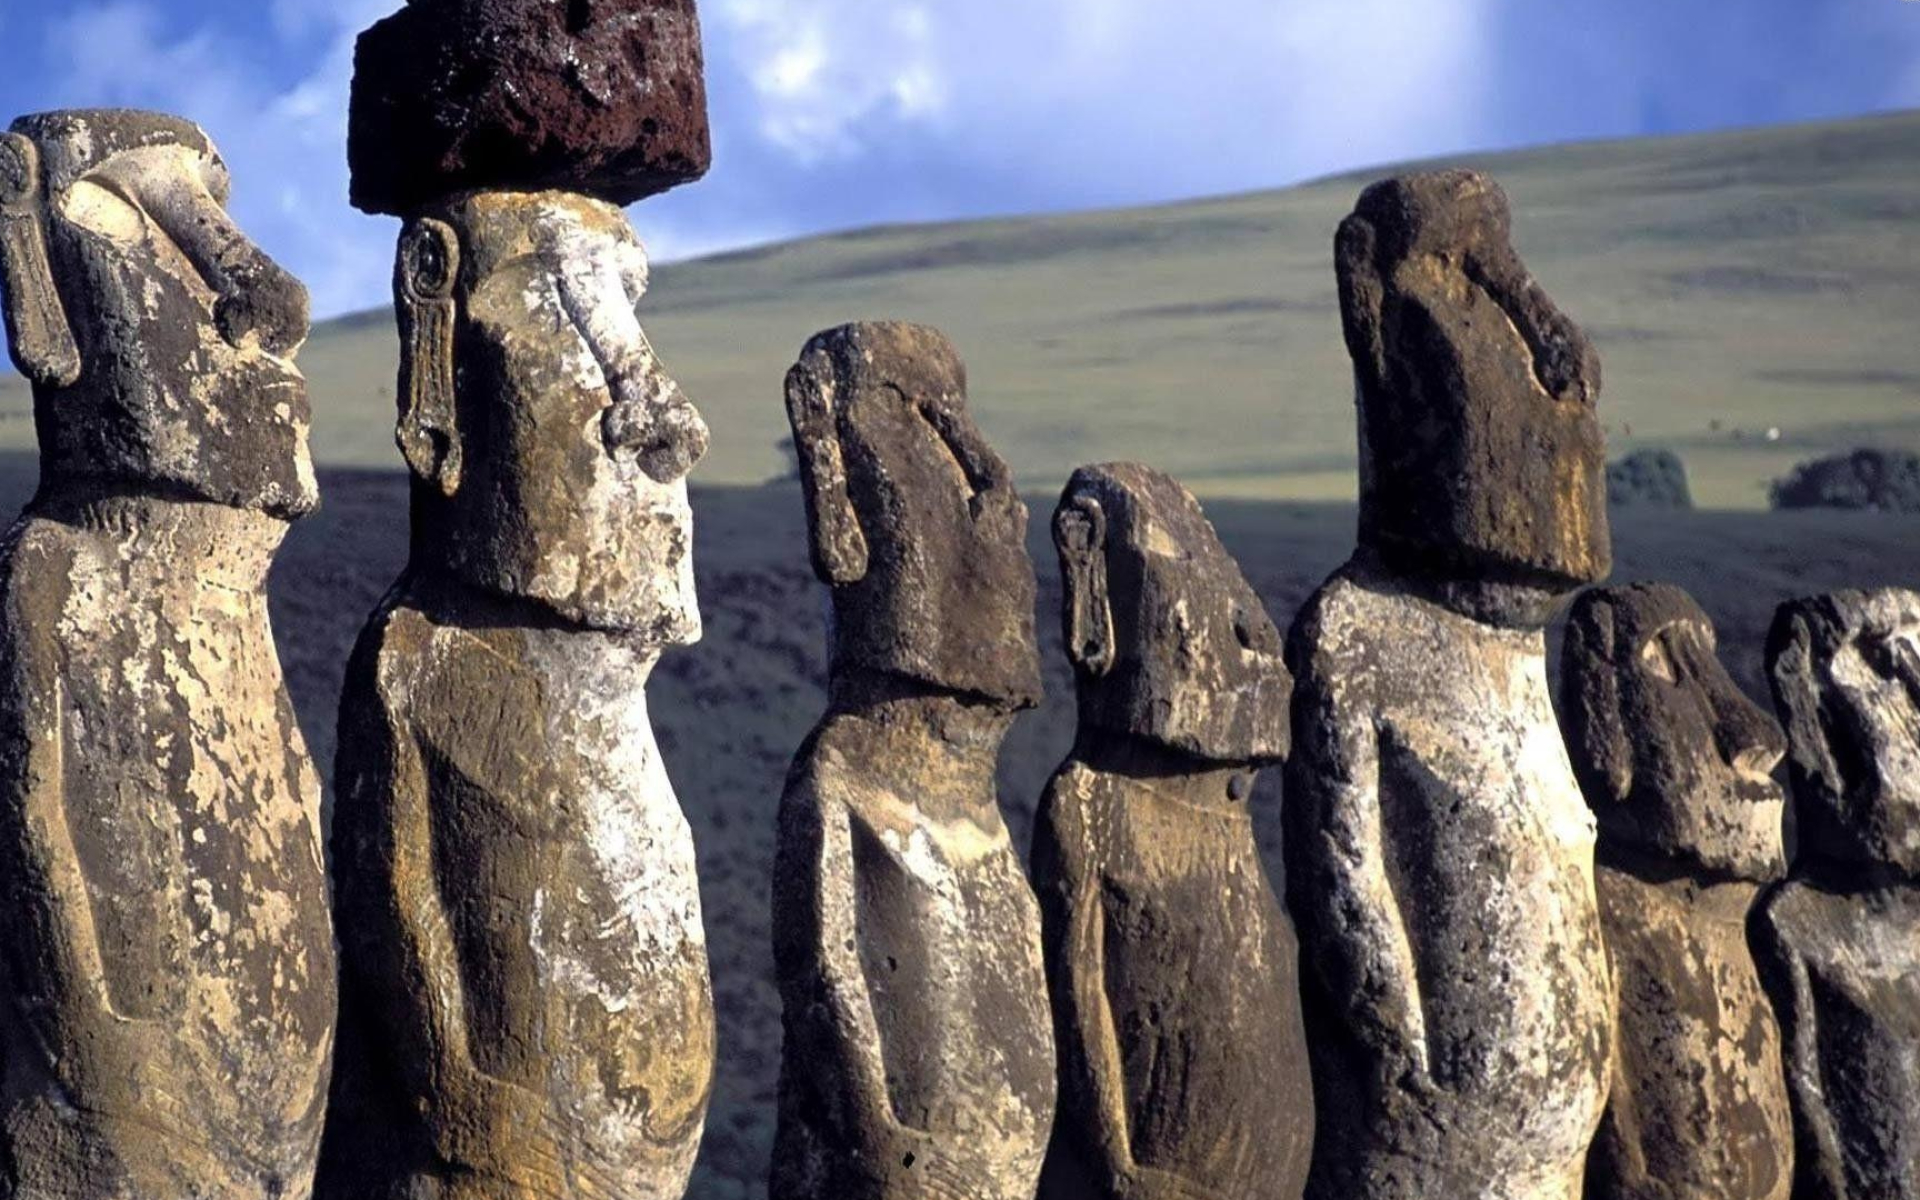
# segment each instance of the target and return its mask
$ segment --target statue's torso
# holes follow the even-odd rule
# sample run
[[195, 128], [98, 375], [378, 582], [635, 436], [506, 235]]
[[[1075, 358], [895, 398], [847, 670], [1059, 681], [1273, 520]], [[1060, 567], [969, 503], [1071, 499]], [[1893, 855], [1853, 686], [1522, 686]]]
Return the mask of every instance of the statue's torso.
[[[145, 1078], [166, 1081], [167, 1095], [134, 1088], [114, 1095], [72, 1096], [40, 1046], [11, 1037], [5, 1090], [16, 1134], [38, 1124], [86, 1124], [88, 1111], [145, 1127], [139, 1142], [108, 1154], [129, 1159], [133, 1193], [157, 1184], [211, 1196], [275, 1195], [304, 1188], [319, 1136], [333, 1037], [336, 973], [319, 834], [319, 785], [290, 703], [268, 620], [263, 574], [285, 527], [267, 518], [221, 510], [200, 520], [177, 515], [167, 528], [87, 527], [29, 516], [11, 535], [3, 582], [13, 619], [8, 705], [42, 716], [28, 737], [57, 741], [58, 796], [115, 1017], [150, 1031]], [[7, 981], [17, 1012], [36, 1003], [35, 980], [15, 974]], [[172, 1164], [143, 1184], [139, 1158]], [[30, 1178], [36, 1149], [16, 1147]]]
[[1679, 1197], [1721, 1200], [1785, 1200], [1792, 1184], [1792, 1133], [1778, 1022], [1763, 991], [1747, 941], [1746, 918], [1757, 888], [1749, 883], [1728, 883], [1705, 889], [1684, 879], [1655, 884], [1604, 865], [1597, 873], [1599, 899], [1621, 997], [1618, 1057], [1608, 1114], [1594, 1148], [1595, 1196], [1629, 1198]]
[[440, 625], [403, 604], [384, 617], [380, 698], [400, 733], [417, 745], [427, 794], [436, 888], [455, 943], [465, 1008], [467, 1049], [479, 1071], [538, 1094], [544, 1101], [560, 1195], [641, 1200], [682, 1195], [699, 1145], [715, 1064], [715, 1017], [691, 833], [662, 765], [648, 715], [644, 687], [654, 659], [609, 635], [571, 630]]
[[1376, 752], [1383, 867], [1412, 954], [1431, 1090], [1416, 1101], [1442, 1148], [1468, 1138], [1474, 1151], [1440, 1167], [1500, 1197], [1577, 1196], [1582, 1165], [1607, 1095], [1614, 1012], [1613, 988], [1600, 930], [1594, 882], [1595, 824], [1573, 774], [1550, 701], [1543, 634], [1484, 625], [1425, 601], [1338, 578], [1315, 599], [1322, 643], [1310, 648], [1308, 669], [1337, 677], [1301, 682], [1334, 695], [1334, 721]]
[[[1768, 895], [1759, 918], [1767, 927], [1767, 939], [1783, 947], [1806, 973], [1812, 1010], [1782, 1017], [1800, 1120], [1815, 1120], [1834, 1133], [1839, 1155], [1813, 1153], [1806, 1138], [1800, 1140], [1800, 1178], [1809, 1196], [1868, 1196], [1898, 1200], [1920, 1197], [1920, 1053], [1920, 887], [1899, 884], [1847, 893], [1832, 892], [1794, 880]], [[1813, 1072], [1801, 1075], [1795, 1063], [1810, 1058]]]
[[822, 936], [853, 939], [877, 1027], [893, 1121], [931, 1136], [972, 1179], [979, 1197], [1030, 1197], [1050, 1128], [1055, 1097], [1053, 1040], [1040, 947], [1038, 906], [995, 806], [990, 780], [970, 808], [989, 817], [929, 818], [899, 786], [910, 781], [913, 767], [892, 778], [875, 762], [830, 735], [816, 740], [813, 755], [783, 803], [819, 805], [845, 814], [852, 855], [853, 929], [826, 929]]
[[1072, 762], [1054, 778], [1036, 835], [1036, 887], [1044, 897], [1058, 896], [1069, 909], [1049, 922], [1053, 953], [1071, 952], [1061, 939], [1086, 905], [1098, 905], [1105, 996], [1118, 1044], [1131, 1157], [1140, 1166], [1171, 1172], [1218, 1196], [1298, 1196], [1312, 1145], [1313, 1109], [1299, 999], [1297, 942], [1259, 860], [1250, 813], [1219, 798], [1206, 808], [1172, 793], [1178, 781], [1149, 784]]

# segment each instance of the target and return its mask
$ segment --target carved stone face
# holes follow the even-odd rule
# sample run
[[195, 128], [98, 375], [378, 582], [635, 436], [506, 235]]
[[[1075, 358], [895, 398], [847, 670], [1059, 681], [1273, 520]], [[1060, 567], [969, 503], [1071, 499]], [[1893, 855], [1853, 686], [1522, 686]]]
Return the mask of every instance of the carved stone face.
[[1083, 726], [1149, 739], [1184, 754], [1223, 764], [1281, 761], [1288, 751], [1291, 677], [1284, 665], [1280, 633], [1193, 497], [1173, 479], [1137, 463], [1080, 468], [1067, 486], [1055, 516], [1054, 531], [1066, 588], [1065, 637], [1077, 669]]
[[1037, 584], [1025, 546], [1028, 515], [1006, 466], [981, 435], [966, 408], [965, 371], [952, 344], [936, 330], [901, 323], [847, 326], [815, 337], [788, 378], [787, 399], [803, 474], [816, 570], [834, 589], [833, 669], [891, 674], [1010, 706], [1037, 704], [1041, 685], [1034, 621]]
[[1443, 581], [1482, 581], [1562, 593], [1605, 578], [1610, 569], [1603, 435], [1594, 409], [1601, 383], [1597, 356], [1585, 337], [1534, 282], [1509, 242], [1510, 220], [1506, 197], [1492, 180], [1470, 171], [1448, 171], [1389, 180], [1368, 189], [1338, 234], [1337, 261], [1346, 338], [1355, 365], [1361, 428], [1361, 541], [1398, 572]]
[[206, 135], [188, 122], [152, 113], [74, 110], [22, 118], [0, 145], [0, 208], [8, 315], [15, 361], [35, 384], [36, 418], [47, 480], [89, 479], [173, 493], [292, 518], [314, 508], [318, 493], [308, 447], [310, 412], [306, 386], [292, 359], [308, 334], [308, 301], [303, 286], [246, 239], [225, 214], [228, 172]]
[[690, 644], [702, 633], [694, 582], [686, 474], [706, 451], [708, 433], [698, 414], [652, 353], [634, 311], [649, 278], [645, 253], [619, 208], [574, 193], [474, 193], [414, 221], [403, 236], [398, 281], [404, 351], [400, 443], [416, 476], [416, 553], [480, 587], [544, 603], [565, 618], [594, 628], [633, 632], [660, 646]]
[[1795, 602], [1781, 607], [1769, 639], [1768, 664], [1776, 701], [1788, 731], [1790, 775], [1800, 822], [1802, 856], [1839, 864], [1886, 868], [1910, 878], [1920, 876], [1920, 594], [1897, 588], [1867, 592], [1847, 591]]
[[1599, 818], [1601, 846], [1664, 859], [1711, 877], [1766, 882], [1784, 875], [1784, 791], [1772, 776], [1787, 746], [1778, 725], [1742, 693], [1717, 658], [1715, 628], [1693, 600], [1677, 587], [1645, 584], [1586, 592], [1574, 606], [1564, 647], [1562, 676], [1569, 746], [1584, 793]]

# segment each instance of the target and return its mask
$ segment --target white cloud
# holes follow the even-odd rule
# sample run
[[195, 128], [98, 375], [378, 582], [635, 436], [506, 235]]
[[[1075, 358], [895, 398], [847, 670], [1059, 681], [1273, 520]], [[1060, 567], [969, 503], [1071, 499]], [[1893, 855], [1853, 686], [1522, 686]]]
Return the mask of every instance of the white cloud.
[[[656, 254], [668, 259], [826, 227], [1026, 208], [1143, 201], [1275, 184], [1306, 175], [1470, 144], [1484, 124], [1489, 13], [1499, 0], [842, 0], [704, 0], [718, 161], [713, 178], [636, 214]], [[205, 125], [234, 167], [236, 219], [264, 246], [307, 280], [322, 315], [385, 302], [394, 222], [357, 215], [346, 203], [345, 129], [354, 36], [402, 0], [270, 0], [266, 12], [275, 45], [244, 44], [208, 15], [144, 0], [103, 0], [48, 16], [50, 59], [67, 64], [58, 103], [139, 105], [181, 113]]]
[[883, 140], [918, 133], [986, 172], [1071, 178], [1079, 193], [1182, 194], [1217, 186], [1245, 187], [1468, 141], [1486, 110], [1484, 55], [1495, 0], [1196, 0], [1174, 6], [1165, 0], [973, 0], [936, 6], [885, 0], [719, 0], [707, 8], [710, 55], [729, 61], [753, 87], [746, 118], [763, 142], [802, 166], [856, 160]]
[[803, 164], [854, 157], [865, 148], [856, 134], [857, 126], [878, 112], [911, 118], [932, 117], [941, 109], [940, 62], [935, 49], [936, 22], [926, 7], [889, 0], [842, 0], [826, 3], [795, 3], [790, 0], [720, 0], [706, 11], [710, 53], [716, 40], [741, 68], [757, 100], [755, 123], [760, 135]]
[[[48, 39], [52, 60], [66, 64], [66, 75], [54, 87], [63, 104], [142, 106], [186, 116], [205, 128], [233, 169], [235, 218], [256, 241], [307, 281], [318, 313], [332, 314], [377, 303], [391, 270], [392, 223], [362, 217], [348, 207], [345, 143], [353, 39], [358, 29], [399, 6], [401, 0], [275, 0], [271, 13], [275, 30], [292, 39], [294, 70], [276, 69], [272, 56], [288, 57], [283, 47], [252, 46], [226, 34], [213, 22], [177, 34], [169, 29], [160, 9], [146, 0], [115, 0], [75, 8], [48, 23]], [[298, 53], [301, 46], [324, 46], [319, 55]]]

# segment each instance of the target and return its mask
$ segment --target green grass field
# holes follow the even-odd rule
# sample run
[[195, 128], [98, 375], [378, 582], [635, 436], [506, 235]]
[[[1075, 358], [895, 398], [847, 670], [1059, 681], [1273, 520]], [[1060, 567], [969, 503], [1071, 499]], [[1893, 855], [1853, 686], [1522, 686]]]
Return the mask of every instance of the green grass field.
[[[754, 483], [783, 473], [781, 379], [803, 341], [817, 330], [851, 320], [886, 316], [932, 322], [951, 332], [969, 361], [978, 417], [1034, 494], [1046, 494], [1080, 462], [1137, 457], [1176, 473], [1201, 495], [1340, 500], [1353, 495], [1351, 387], [1335, 306], [1331, 237], [1362, 185], [1387, 168], [1291, 189], [1161, 208], [1003, 221], [876, 229], [663, 267], [647, 307], [652, 339], [714, 426], [714, 450], [696, 478], [705, 484]], [[1657, 443], [1683, 452], [1703, 506], [1763, 506], [1765, 483], [1801, 458], [1859, 444], [1920, 445], [1920, 113], [1845, 122], [1667, 139], [1585, 144], [1455, 160], [1491, 170], [1513, 194], [1518, 246], [1545, 286], [1600, 342], [1607, 381], [1602, 406], [1616, 452]], [[301, 359], [314, 385], [317, 455], [329, 466], [397, 467], [390, 434], [396, 337], [384, 310], [320, 325]], [[26, 390], [14, 377], [0, 382], [0, 450], [32, 448]]]

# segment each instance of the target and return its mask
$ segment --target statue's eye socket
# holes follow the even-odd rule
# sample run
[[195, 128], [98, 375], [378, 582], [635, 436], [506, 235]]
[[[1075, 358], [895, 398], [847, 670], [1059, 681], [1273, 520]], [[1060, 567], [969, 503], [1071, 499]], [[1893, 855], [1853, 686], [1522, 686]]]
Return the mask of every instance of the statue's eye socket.
[[76, 182], [68, 191], [62, 205], [62, 215], [73, 224], [123, 244], [137, 243], [147, 238], [150, 223], [143, 208], [130, 191], [117, 185], [109, 176], [97, 175]]
[[1678, 684], [1680, 671], [1665, 636], [1661, 635], [1649, 640], [1640, 652], [1644, 669], [1650, 674], [1669, 684]]

